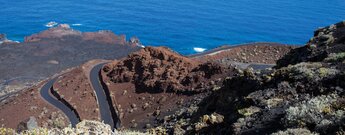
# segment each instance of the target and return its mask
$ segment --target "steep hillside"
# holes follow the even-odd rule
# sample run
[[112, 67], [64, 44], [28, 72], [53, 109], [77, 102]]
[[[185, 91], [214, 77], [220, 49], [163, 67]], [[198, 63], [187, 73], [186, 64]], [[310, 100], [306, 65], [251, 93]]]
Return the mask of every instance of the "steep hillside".
[[117, 108], [123, 128], [146, 129], [156, 126], [157, 122], [166, 117], [164, 116], [174, 113], [177, 109], [187, 105], [197, 99], [199, 99], [214, 89], [218, 88], [221, 83], [222, 77], [234, 75], [234, 68], [224, 66], [214, 63], [205, 63], [196, 61], [178, 54], [165, 47], [147, 47], [139, 51], [131, 54], [127, 57], [105, 65], [102, 70], [103, 80], [110, 92], [114, 107]]
[[255, 72], [249, 69], [243, 71], [239, 71], [235, 76], [225, 79], [221, 88], [202, 100], [199, 104], [180, 110], [195, 110], [193, 111], [184, 111], [184, 113], [178, 113], [171, 115], [169, 119], [162, 122], [160, 127], [152, 130], [167, 132], [173, 134], [274, 134], [278, 135], [293, 134], [344, 134], [345, 122], [345, 99], [344, 90], [345, 86], [344, 59], [345, 61], [344, 39], [345, 35], [344, 22], [333, 25], [317, 30], [314, 38], [303, 47], [294, 49], [278, 61], [278, 65], [275, 70], [260, 72]]
[[345, 46], [344, 48], [345, 40], [345, 21], [344, 21], [316, 30], [314, 33], [314, 37], [312, 37], [306, 46], [299, 48], [295, 49], [290, 52], [277, 62], [277, 67], [280, 67], [287, 66], [290, 64], [294, 64], [302, 62], [317, 62], [325, 60], [329, 55], [333, 55], [341, 53], [345, 51]]
[[[297, 48], [289, 46], [278, 47], [260, 46], [242, 46], [224, 50], [218, 50], [193, 57], [185, 57], [165, 47], [146, 47], [130, 54], [126, 57], [114, 60], [99, 60], [91, 61], [62, 73], [31, 88], [0, 102], [0, 123], [4, 127], [14, 128], [19, 132], [24, 131], [30, 133], [39, 126], [58, 129], [51, 130], [38, 128], [42, 130], [60, 134], [93, 132], [102, 134], [116, 134], [110, 129], [114, 127], [118, 131], [134, 130], [154, 134], [249, 134], [271, 134], [275, 135], [298, 134], [344, 134], [345, 122], [345, 21], [317, 30], [314, 37], [304, 46]], [[61, 26], [26, 38], [27, 43], [49, 42], [53, 39], [63, 42], [77, 42], [86, 46], [90, 43], [101, 42], [107, 45], [111, 43], [122, 43], [122, 37], [114, 38], [112, 34], [102, 32], [101, 36], [95, 36], [91, 33], [86, 34], [74, 31], [65, 26]], [[267, 69], [238, 68], [230, 64], [226, 64], [218, 60], [228, 59], [231, 61], [238, 58], [237, 51], [258, 63], [254, 64], [268, 65], [263, 59], [269, 59], [270, 66], [279, 58], [275, 67]], [[132, 42], [124, 42], [125, 48], [138, 43], [134, 38]], [[256, 49], [261, 51], [260, 58], [250, 55]], [[0, 134], [15, 131], [7, 128], [0, 128]], [[277, 50], [271, 55], [261, 50], [267, 49]], [[69, 121], [76, 128], [65, 128]], [[55, 52], [54, 49], [40, 55], [46, 56], [50, 53]], [[253, 64], [249, 61], [234, 61], [240, 63], [246, 63]], [[102, 121], [106, 124], [94, 121], [89, 121], [86, 119]], [[47, 36], [53, 33], [54, 36]], [[12, 114], [18, 117], [13, 118]], [[80, 39], [75, 41], [70, 39]], [[278, 58], [268, 58], [275, 56]]]

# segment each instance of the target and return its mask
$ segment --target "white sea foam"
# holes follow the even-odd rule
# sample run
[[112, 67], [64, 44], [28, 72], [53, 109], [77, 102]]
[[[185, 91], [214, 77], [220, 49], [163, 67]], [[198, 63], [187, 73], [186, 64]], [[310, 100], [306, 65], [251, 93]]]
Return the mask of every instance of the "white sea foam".
[[74, 24], [71, 25], [73, 26], [82, 26], [84, 24], [76, 23]]
[[0, 41], [0, 44], [6, 43], [10, 43], [8, 42], [13, 43], [21, 43], [19, 41], [7, 40], [3, 40], [5, 41]]
[[58, 23], [54, 21], [51, 21], [45, 24], [46, 27], [53, 27], [57, 25], [58, 25]]
[[195, 47], [193, 48], [195, 52], [203, 52], [207, 49], [205, 48], [203, 48]]
[[145, 48], [145, 46], [141, 44], [138, 44], [136, 45], [142, 48]]

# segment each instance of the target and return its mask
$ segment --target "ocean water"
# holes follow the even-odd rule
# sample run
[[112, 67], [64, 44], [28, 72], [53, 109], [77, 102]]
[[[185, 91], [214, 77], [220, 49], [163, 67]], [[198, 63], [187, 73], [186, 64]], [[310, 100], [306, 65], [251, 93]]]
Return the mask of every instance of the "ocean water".
[[25, 36], [47, 29], [45, 24], [51, 21], [70, 24], [75, 29], [83, 31], [111, 30], [117, 34], [125, 34], [128, 38], [132, 36], [137, 36], [144, 45], [158, 46], [163, 45], [170, 47], [176, 51], [183, 54], [190, 54], [205, 50], [214, 48], [220, 45], [228, 44], [230, 45], [261, 41], [278, 42], [288, 44], [303, 44], [308, 41], [316, 28], [338, 22], [345, 19], [345, 0], [197, 0], [147, 0], [143, 1], [133, 0], [95, 0], [91, 1], [87, 0], [0, 0], [0, 33], [6, 33], [9, 39], [14, 40], [22, 41]]

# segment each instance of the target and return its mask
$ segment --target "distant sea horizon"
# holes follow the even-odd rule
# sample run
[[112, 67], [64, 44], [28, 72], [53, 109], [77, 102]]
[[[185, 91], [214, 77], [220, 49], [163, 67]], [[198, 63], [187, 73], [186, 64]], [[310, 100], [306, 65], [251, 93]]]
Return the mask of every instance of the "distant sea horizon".
[[[47, 29], [56, 24], [69, 24], [72, 28], [83, 32], [87, 31], [110, 30], [117, 34], [124, 34], [128, 38], [136, 35], [144, 45], [158, 46], [165, 45], [180, 53], [185, 55], [197, 53], [223, 45], [231, 45], [255, 42], [275, 42], [284, 44], [301, 45], [305, 44], [313, 35], [313, 33], [317, 28], [327, 26], [345, 20], [345, 0], [306, 0], [302, 1], [298, 0], [279, 1], [275, 0], [263, 0], [259, 1], [245, 0], [232, 0], [228, 1], [222, 0], [217, 1], [205, 0], [196, 1], [190, 0], [178, 0], [170, 1], [152, 0], [142, 1], [126, 0], [128, 1], [116, 0], [112, 1], [102, 0], [89, 1], [83, 0], [68, 0], [51, 1], [47, 0], [37, 1], [20, 1], [16, 0], [10, 1], [1, 0], [0, 3], [0, 33], [6, 34], [9, 39], [22, 42], [24, 37]], [[46, 24], [52, 22], [50, 26]]]

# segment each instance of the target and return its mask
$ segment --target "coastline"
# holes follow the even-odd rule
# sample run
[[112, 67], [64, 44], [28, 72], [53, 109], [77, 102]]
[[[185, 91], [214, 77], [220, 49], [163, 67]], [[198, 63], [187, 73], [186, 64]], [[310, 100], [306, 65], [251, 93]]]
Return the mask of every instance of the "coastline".
[[[52, 74], [47, 69], [57, 72], [63, 70], [63, 69], [72, 67], [90, 60], [99, 58], [104, 59], [111, 59], [124, 57], [128, 54], [142, 48], [137, 45], [141, 43], [138, 38], [132, 38], [128, 41], [124, 40], [126, 39], [124, 35], [116, 35], [109, 31], [83, 32], [70, 28], [69, 25], [63, 24], [25, 37], [25, 41], [19, 43], [15, 42], [7, 42], [12, 40], [7, 39], [6, 34], [1, 34], [0, 41], [3, 41], [0, 45], [0, 52], [5, 55], [0, 56], [3, 64], [11, 65], [8, 67], [4, 67], [0, 68], [2, 72], [0, 80], [5, 83], [7, 79], [12, 79], [14, 83], [9, 84], [1, 83], [4, 87], [1, 86], [0, 95], [6, 95], [4, 91], [12, 89], [16, 90], [25, 88], [27, 87], [18, 87], [15, 82], [25, 83], [32, 80], [37, 81], [34, 79], [24, 80], [19, 78], [15, 79], [19, 76], [27, 76], [29, 77], [34, 75], [41, 74], [37, 77], [45, 78]], [[219, 53], [230, 49], [253, 46], [259, 45], [282, 46], [299, 46], [297, 45], [292, 45], [270, 42], [254, 42], [250, 43], [246, 43], [233, 45], [221, 45], [218, 47], [199, 53], [183, 56], [190, 58], [195, 58], [212, 54], [213, 53]], [[62, 52], [64, 47], [64, 46], [73, 50], [77, 49], [83, 52], [84, 47], [88, 54], [92, 54], [95, 56], [86, 56], [82, 54], [76, 54], [72, 52]], [[35, 69], [40, 69], [41, 72], [36, 74], [37, 71], [29, 70], [31, 68], [24, 68], [23, 64], [27, 63], [29, 62], [36, 65]], [[79, 59], [71, 59], [71, 62], [64, 62], [64, 58], [61, 59], [60, 53], [67, 53], [61, 57], [74, 57], [78, 56]], [[125, 50], [115, 56], [109, 56], [119, 49]], [[85, 45], [89, 48], [96, 48], [92, 50], [86, 50]], [[11, 67], [18, 69], [13, 71]], [[251, 62], [255, 64], [260, 62]], [[42, 58], [47, 56], [50, 58]], [[175, 52], [177, 50], [171, 50]], [[11, 52], [17, 52], [15, 54]], [[11, 55], [11, 58], [7, 57]], [[39, 59], [35, 58], [39, 56]], [[236, 62], [242, 62], [240, 61], [235, 61]]]
[[[66, 69], [60, 66], [65, 65], [68, 68], [75, 67], [75, 62], [71, 66], [70, 63], [74, 61], [85, 63], [84, 61], [89, 61], [95, 59], [121, 59], [134, 52], [142, 49], [135, 44], [140, 43], [139, 39], [127, 41], [123, 40], [125, 36], [117, 36], [110, 32], [105, 31], [97, 32], [80, 33], [71, 29], [67, 26], [54, 27], [36, 34], [26, 37], [26, 41], [18, 44], [4, 44], [0, 45], [0, 51], [6, 49], [11, 48], [15, 51], [25, 51], [29, 48], [32, 53], [24, 55], [26, 60], [20, 59], [21, 55], [18, 56], [14, 55], [15, 59], [10, 61], [21, 65], [33, 60], [42, 62], [38, 65], [42, 70], [32, 70], [29, 76], [49, 72], [41, 77], [49, 77], [49, 73], [54, 73], [59, 72], [59, 69], [53, 69], [59, 66], [62, 70]], [[253, 43], [248, 43], [236, 45], [222, 45], [216, 48], [198, 54], [188, 55], [180, 55], [185, 59], [196, 60], [201, 57], [208, 57], [206, 60], [210, 60], [222, 65], [230, 64], [235, 67], [239, 67], [241, 69], [249, 68], [260, 69], [268, 68], [274, 66], [272, 63], [249, 62], [245, 63], [241, 61], [228, 61], [224, 62], [224, 59], [233, 58], [226, 55], [219, 55], [219, 57], [209, 58], [208, 55], [215, 54], [212, 56], [218, 56], [218, 54], [227, 53], [231, 54], [233, 49], [254, 50], [261, 45], [266, 48], [259, 48], [263, 54], [271, 54], [271, 52], [266, 52], [265, 49], [272, 47], [281, 47], [284, 51], [279, 51], [279, 57], [274, 58], [273, 61], [279, 58], [291, 49], [291, 45], [287, 45], [278, 43], [264, 42], [255, 42]], [[4, 96], [1, 96], [1, 101], [5, 101], [12, 98], [15, 102], [20, 102], [23, 106], [23, 102], [16, 99], [12, 96], [17, 94], [24, 97], [28, 96], [28, 94], [22, 94], [33, 90], [25, 88], [23, 89], [10, 92]], [[95, 54], [92, 57], [86, 58], [82, 61], [78, 61], [86, 55], [76, 54], [76, 52], [69, 52], [62, 56], [60, 51], [68, 48], [72, 50], [79, 49], [79, 52], [83, 52], [83, 47], [90, 47], [96, 49], [88, 50], [88, 54]], [[78, 104], [73, 104], [79, 106], [77, 110], [82, 113], [82, 103]], [[46, 57], [48, 56], [52, 58], [46, 59], [37, 59], [37, 57]], [[31, 69], [27, 67], [18, 71], [26, 71]], [[64, 63], [70, 58], [79, 58], [77, 59], [70, 59], [69, 63]], [[80, 103], [78, 102], [73, 102], [78, 100], [71, 100], [69, 97], [71, 103]], [[173, 50], [166, 48], [168, 50], [174, 52], [178, 55], [175, 50]], [[10, 72], [4, 72], [7, 73], [16, 73], [17, 70]], [[8, 77], [11, 79], [15, 78], [16, 74], [13, 74], [13, 77]], [[63, 92], [64, 87], [61, 87], [59, 91]], [[114, 52], [121, 52], [122, 54], [114, 54]], [[71, 82], [65, 80], [65, 82], [70, 84], [72, 86]], [[91, 114], [86, 114], [80, 113], [84, 116], [87, 116]], [[192, 100], [186, 97], [185, 96], [184, 100]], [[70, 74], [74, 74], [75, 72], [71, 70]], [[173, 102], [178, 102], [176, 97]], [[41, 101], [37, 100], [36, 103], [42, 103]], [[119, 40], [113, 40], [112, 36]], [[2, 58], [6, 61], [11, 60], [9, 59]], [[16, 83], [12, 83], [8, 85], [16, 85]], [[15, 80], [12, 82], [20, 81], [20, 79]], [[117, 50], [116, 48], [119, 48], [124, 51]], [[59, 57], [69, 58], [67, 60]], [[131, 122], [125, 125], [130, 126]], [[6, 53], [11, 53], [11, 51], [7, 51]], [[196, 63], [205, 63], [205, 61]], [[56, 83], [55, 86], [61, 86]], [[97, 120], [97, 117], [93, 118], [92, 119]], [[99, 38], [105, 36], [107, 38]], [[38, 85], [42, 83], [34, 83]], [[117, 93], [117, 95], [121, 95], [121, 93]], [[127, 89], [127, 86], [122, 86]], [[68, 94], [63, 94], [67, 97]], [[89, 101], [89, 98], [84, 99]], [[12, 125], [12, 122], [7, 122]], [[105, 49], [108, 51], [101, 51]], [[3, 71], [9, 71], [7, 70], [3, 69]], [[76, 99], [80, 98], [72, 98]]]
[[0, 135], [6, 134], [62, 134], [147, 135], [192, 135], [197, 134], [253, 135], [257, 134], [272, 135], [345, 135], [345, 20], [334, 23], [345, 16], [342, 2], [286, 1], [204, 1], [198, 2], [188, 1], [178, 2], [170, 1], [166, 2], [150, 1], [143, 2], [131, 1], [122, 2], [116, 1], [109, 2], [101, 0], [94, 2], [61, 1], [45, 2], [30, 1], [22, 2], [4, 2], [3, 7], [4, 15], [0, 18], [5, 24], [0, 26], [0, 104]]

